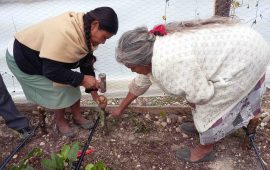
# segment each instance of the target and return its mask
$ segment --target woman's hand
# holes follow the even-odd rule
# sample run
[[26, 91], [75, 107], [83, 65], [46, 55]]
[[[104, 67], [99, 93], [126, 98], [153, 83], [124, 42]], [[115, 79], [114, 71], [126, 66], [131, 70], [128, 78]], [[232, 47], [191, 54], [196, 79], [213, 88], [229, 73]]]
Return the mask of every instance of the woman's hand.
[[107, 98], [106, 97], [102, 95], [98, 95], [97, 91], [92, 91], [91, 94], [93, 99], [99, 106], [99, 107], [103, 109], [106, 108], [107, 104]]
[[98, 105], [99, 105], [100, 108], [105, 109], [107, 105], [107, 98], [105, 96], [101, 95], [100, 94], [97, 98], [97, 100], [96, 100]]
[[136, 99], [138, 96], [135, 95], [130, 92], [127, 95], [122, 101], [119, 106], [111, 111], [110, 112], [110, 116], [115, 117], [122, 115], [124, 111], [132, 101]]
[[115, 117], [117, 117], [123, 114], [123, 109], [122, 109], [119, 107], [118, 107], [114, 109], [110, 112], [110, 116]]
[[81, 85], [88, 89], [90, 88], [93, 89], [97, 89], [99, 88], [99, 84], [98, 80], [95, 79], [95, 77], [87, 75], [84, 75], [84, 77]]

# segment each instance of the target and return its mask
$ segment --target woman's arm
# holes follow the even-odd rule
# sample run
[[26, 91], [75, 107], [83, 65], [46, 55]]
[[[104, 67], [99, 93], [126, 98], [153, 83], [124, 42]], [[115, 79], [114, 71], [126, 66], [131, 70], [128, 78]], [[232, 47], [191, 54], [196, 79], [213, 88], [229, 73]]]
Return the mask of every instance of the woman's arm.
[[127, 95], [122, 101], [118, 107], [111, 112], [112, 117], [113, 116], [117, 116], [121, 115], [131, 102], [133, 101], [139, 96], [145, 93], [151, 85], [152, 84], [149, 78], [149, 76], [145, 75], [138, 75], [137, 77], [133, 79], [131, 83], [129, 85], [129, 91]]
[[81, 85], [84, 79], [84, 75], [81, 73], [73, 71], [69, 69], [65, 68], [65, 63], [62, 63], [57, 61], [49, 60], [51, 59], [42, 58], [42, 71], [43, 75], [54, 82], [64, 84], [68, 84], [74, 87]]
[[128, 92], [127, 96], [124, 98], [120, 104], [116, 109], [112, 110], [111, 115], [114, 116], [120, 116], [132, 101], [134, 101], [138, 96], [135, 95], [130, 92]]
[[44, 58], [42, 58], [42, 63], [43, 61], [42, 68], [43, 75], [54, 82], [64, 84], [68, 84], [74, 87], [80, 86], [80, 85], [85, 87], [86, 88], [97, 88], [98, 84], [97, 81], [94, 76], [89, 75], [85, 75], [81, 73], [74, 71], [65, 67], [65, 63], [59, 62]]

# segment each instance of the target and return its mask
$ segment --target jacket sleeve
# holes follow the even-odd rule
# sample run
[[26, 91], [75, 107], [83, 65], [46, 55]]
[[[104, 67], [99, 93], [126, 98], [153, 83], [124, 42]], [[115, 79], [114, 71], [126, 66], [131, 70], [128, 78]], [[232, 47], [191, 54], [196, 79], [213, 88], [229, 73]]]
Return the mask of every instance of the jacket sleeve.
[[135, 96], [139, 96], [145, 93], [149, 88], [152, 84], [149, 77], [150, 76], [138, 74], [131, 82], [129, 85], [129, 92], [135, 95]]
[[45, 77], [53, 81], [54, 82], [58, 83], [72, 85], [70, 86], [76, 87], [80, 85], [83, 79], [83, 74], [80, 73], [66, 68], [65, 67], [64, 63], [59, 62], [44, 58], [42, 58], [42, 72]]
[[[90, 54], [87, 54], [84, 58], [80, 60], [80, 69], [81, 73], [83, 73], [85, 75], [89, 75], [94, 77], [96, 76], [95, 73], [94, 68], [93, 66], [96, 60], [96, 58], [92, 53], [88, 53]], [[85, 89], [86, 94], [87, 93], [90, 93], [92, 91], [96, 91], [99, 89]]]

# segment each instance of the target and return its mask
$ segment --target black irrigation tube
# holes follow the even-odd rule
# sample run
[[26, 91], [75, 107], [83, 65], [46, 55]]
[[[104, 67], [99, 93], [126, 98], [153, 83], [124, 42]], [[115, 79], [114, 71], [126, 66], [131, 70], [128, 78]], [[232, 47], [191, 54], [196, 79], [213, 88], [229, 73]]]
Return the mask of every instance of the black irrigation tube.
[[99, 115], [95, 122], [93, 128], [90, 129], [91, 131], [89, 136], [88, 139], [85, 144], [81, 155], [78, 161], [78, 163], [77, 163], [75, 168], [73, 169], [75, 170], [79, 170], [84, 157], [86, 153], [86, 149], [87, 150], [92, 139], [94, 133], [98, 124], [100, 117]]
[[31, 135], [29, 135], [23, 139], [11, 153], [8, 157], [5, 158], [3, 162], [2, 162], [0, 166], [0, 170], [3, 170], [8, 163], [17, 152], [21, 149], [32, 136], [34, 136], [36, 129], [41, 125], [37, 125], [34, 129], [30, 134]]
[[254, 142], [255, 137], [255, 133], [249, 133], [247, 128], [245, 127], [243, 127], [244, 131], [245, 131], [249, 141], [249, 143], [253, 148], [257, 157], [257, 159], [258, 159], [263, 170], [267, 170], [267, 169], [264, 163], [262, 158], [260, 156], [259, 151], [257, 147]]

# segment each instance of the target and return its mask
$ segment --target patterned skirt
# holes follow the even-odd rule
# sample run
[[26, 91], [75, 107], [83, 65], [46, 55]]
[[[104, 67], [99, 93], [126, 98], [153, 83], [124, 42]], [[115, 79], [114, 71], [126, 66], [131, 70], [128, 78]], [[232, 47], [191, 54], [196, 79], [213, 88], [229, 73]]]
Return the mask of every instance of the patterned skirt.
[[214, 143], [218, 141], [228, 135], [232, 133], [238, 129], [248, 125], [249, 121], [256, 116], [261, 113], [261, 103], [263, 95], [265, 91], [265, 76], [263, 76], [258, 82], [248, 95], [241, 100], [231, 111], [224, 115], [217, 121], [215, 122], [211, 128], [204, 132], [199, 134], [200, 138], [200, 143], [204, 145]]

